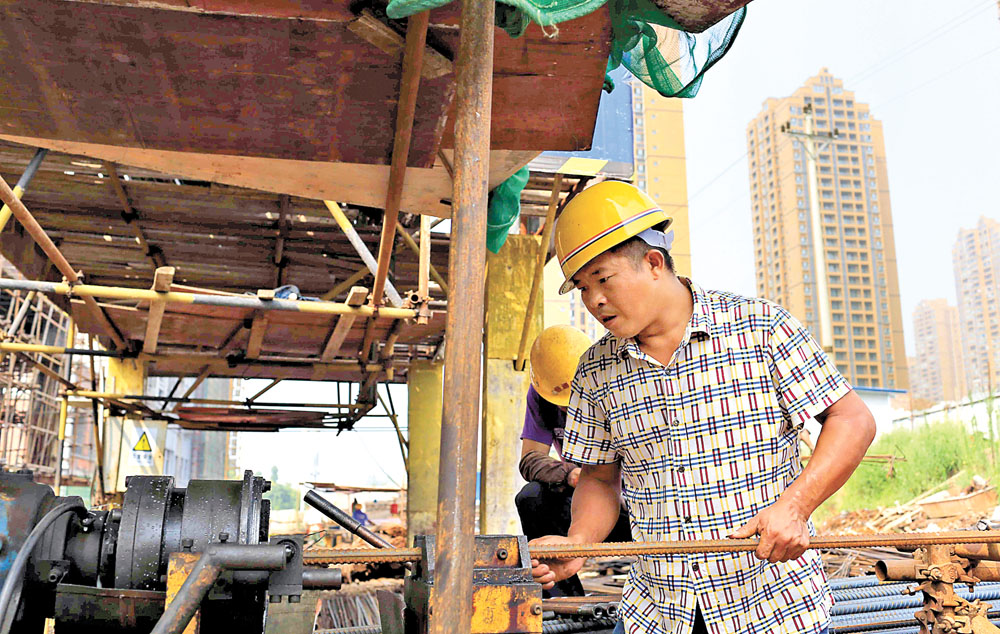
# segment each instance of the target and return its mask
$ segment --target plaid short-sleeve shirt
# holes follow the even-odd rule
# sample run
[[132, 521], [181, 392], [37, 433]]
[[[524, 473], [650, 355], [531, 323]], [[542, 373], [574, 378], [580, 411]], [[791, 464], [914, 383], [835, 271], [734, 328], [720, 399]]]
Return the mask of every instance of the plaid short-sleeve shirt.
[[[804, 423], [850, 392], [851, 387], [804, 327], [783, 308], [769, 301], [702, 289], [685, 279], [694, 299], [694, 311], [680, 346], [666, 367], [641, 351], [635, 342], [606, 335], [582, 357], [572, 389], [563, 456], [579, 464], [621, 463], [623, 496], [629, 509], [633, 537], [636, 541], [722, 539], [774, 502], [801, 471], [797, 433]], [[799, 559], [777, 564], [757, 560], [752, 553], [644, 556], [633, 566], [625, 588], [620, 612], [628, 634], [689, 634], [698, 605], [712, 634], [813, 634], [829, 625], [831, 599], [818, 552], [809, 550]]]

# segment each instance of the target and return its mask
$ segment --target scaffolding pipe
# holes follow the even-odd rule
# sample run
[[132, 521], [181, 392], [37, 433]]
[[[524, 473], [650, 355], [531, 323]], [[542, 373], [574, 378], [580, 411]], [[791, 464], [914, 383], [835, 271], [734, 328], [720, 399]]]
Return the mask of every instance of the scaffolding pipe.
[[[100, 408], [97, 400], [91, 400], [92, 414], [92, 421], [97, 468], [98, 490], [98, 499], [103, 503], [105, 492], [104, 484], [103, 451], [100, 424]], [[98, 383], [96, 369], [95, 359], [92, 355], [89, 360], [91, 376], [91, 383], [93, 391], [97, 391]], [[93, 335], [88, 335], [88, 344], [90, 349], [94, 350], [95, 348]]]
[[[4, 179], [0, 176], [0, 198], [10, 207], [12, 212], [28, 233], [68, 282], [62, 285], [69, 289], [71, 285], [77, 285], [80, 281], [80, 277], [37, 221], [10, 188]], [[117, 348], [121, 349], [126, 347], [124, 340], [107, 316], [92, 297], [84, 296], [85, 305]], [[28, 287], [21, 290], [33, 290]]]
[[266, 311], [271, 310], [335, 315], [352, 314], [361, 317], [379, 316], [400, 319], [416, 318], [416, 310], [397, 308], [380, 308], [376, 311], [373, 307], [367, 306], [356, 307], [341, 303], [322, 301], [304, 301], [277, 299], [264, 300], [254, 296], [223, 296], [173, 291], [161, 292], [148, 289], [20, 280], [0, 279], [0, 289], [17, 290], [30, 290], [61, 295], [81, 297], [92, 302], [94, 298], [145, 301], [161, 300], [169, 304], [205, 305]]
[[0, 342], [0, 352], [15, 352], [36, 353], [45, 354], [51, 356], [74, 355], [100, 357], [123, 358], [127, 356], [120, 352], [100, 350], [96, 350], [85, 348], [71, 348], [63, 346], [53, 346], [49, 345], [9, 342]]
[[320, 296], [321, 300], [328, 301], [332, 300], [355, 285], [371, 273], [365, 265], [350, 276], [338, 284], [329, 291]]
[[255, 394], [246, 400], [248, 402], [254, 402], [258, 398], [271, 389], [283, 380], [279, 378], [280, 379], [273, 379], [271, 383]]
[[56, 496], [62, 496], [62, 464], [64, 457], [64, 449], [66, 434], [66, 430], [68, 415], [68, 398], [64, 396], [60, 401], [59, 419], [57, 437], [57, 445], [54, 484], [54, 491]]
[[557, 173], [554, 178], [546, 218], [536, 259], [534, 275], [530, 292], [520, 339], [517, 356], [514, 366], [516, 371], [523, 371], [526, 366], [526, 354], [528, 339], [534, 319], [537, 303], [537, 296], [543, 280], [543, 274], [552, 234], [561, 191], [562, 175]]
[[[369, 271], [373, 276], [377, 274], [378, 263], [337, 202], [323, 200], [324, 203], [339, 226], [363, 261]], [[397, 307], [403, 305], [403, 300], [391, 282], [386, 282], [385, 293], [393, 305]]]
[[394, 140], [377, 264], [371, 301], [377, 306], [383, 304], [382, 295], [387, 279], [402, 196], [412, 133], [429, 21], [429, 11], [423, 11], [408, 18], [402, 65], [402, 75], [397, 106]]
[[[420, 246], [414, 239], [401, 225], [396, 224], [397, 231], [402, 238], [404, 242], [419, 258], [423, 257]], [[430, 277], [433, 278], [441, 289], [445, 296], [447, 296], [449, 287], [434, 265], [430, 262], [428, 257], [427, 264]], [[425, 216], [421, 215], [421, 232], [423, 229]], [[429, 246], [430, 239], [430, 235], [426, 238]], [[430, 234], [429, 223], [426, 233]], [[421, 234], [421, 241], [423, 242], [424, 238]], [[424, 266], [422, 260], [420, 266]]]
[[475, 498], [483, 339], [487, 213], [491, 119], [495, 3], [478, 0], [461, 0], [460, 40], [456, 64], [457, 77], [452, 227], [449, 261], [452, 306], [447, 314], [440, 457], [436, 551], [435, 592], [431, 598], [430, 634], [445, 634], [470, 631], [472, 614], [472, 572], [474, 560]]
[[[18, 332], [30, 308], [32, 301], [36, 295], [36, 292], [30, 290], [25, 297], [6, 334], [5, 339], [12, 339], [16, 338]], [[0, 362], [7, 351], [0, 349]]]
[[291, 403], [277, 402], [257, 402], [217, 399], [172, 397], [149, 395], [133, 395], [83, 390], [66, 390], [66, 396], [91, 399], [111, 399], [127, 401], [163, 401], [180, 403], [184, 402], [200, 404], [266, 407], [305, 408], [326, 409], [359, 409], [364, 407], [356, 404]]
[[[48, 149], [38, 148], [13, 189], [13, 193], [20, 201], [28, 185], [36, 173], [48, 152]], [[8, 204], [4, 204], [0, 212], [0, 232], [4, 229], [12, 214], [12, 210]]]
[[26, 317], [36, 293], [35, 291], [30, 291], [25, 295], [24, 300], [19, 308], [18, 312], [11, 324], [7, 333], [6, 338], [11, 339], [16, 337], [21, 325]]

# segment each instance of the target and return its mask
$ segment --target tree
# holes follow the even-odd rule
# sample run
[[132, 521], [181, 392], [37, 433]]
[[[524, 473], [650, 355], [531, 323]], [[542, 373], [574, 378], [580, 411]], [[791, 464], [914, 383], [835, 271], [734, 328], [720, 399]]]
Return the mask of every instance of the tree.
[[264, 494], [264, 498], [270, 500], [272, 510], [297, 510], [299, 507], [299, 493], [298, 488], [288, 484], [282, 484], [278, 482], [278, 470], [277, 466], [271, 466], [271, 488], [269, 492]]

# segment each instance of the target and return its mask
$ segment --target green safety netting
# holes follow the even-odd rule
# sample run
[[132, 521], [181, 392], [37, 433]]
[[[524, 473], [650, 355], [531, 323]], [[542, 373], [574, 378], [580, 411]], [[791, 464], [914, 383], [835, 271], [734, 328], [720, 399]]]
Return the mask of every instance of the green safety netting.
[[[697, 93], [705, 72], [728, 52], [746, 16], [746, 7], [740, 8], [702, 33], [688, 33], [651, 0], [499, 0], [497, 7], [497, 24], [514, 37], [522, 35], [531, 20], [544, 28], [588, 14], [608, 3], [612, 21], [613, 39], [607, 70], [623, 66], [642, 81], [666, 97], [694, 97]], [[387, 10], [389, 18], [397, 19], [447, 4], [453, 0], [390, 0]], [[606, 90], [613, 90], [613, 83], [605, 83]]]
[[510, 228], [518, 219], [520, 212], [520, 197], [529, 177], [529, 171], [527, 167], [523, 167], [494, 189], [490, 194], [489, 198], [487, 224], [487, 248], [494, 253], [498, 253], [505, 242]]

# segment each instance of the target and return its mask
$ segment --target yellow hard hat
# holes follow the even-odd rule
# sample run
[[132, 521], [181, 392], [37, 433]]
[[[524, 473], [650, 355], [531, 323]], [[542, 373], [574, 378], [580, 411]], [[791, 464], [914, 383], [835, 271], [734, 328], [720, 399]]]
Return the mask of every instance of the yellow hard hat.
[[592, 344], [588, 336], [579, 329], [566, 325], [556, 325], [544, 329], [535, 340], [530, 352], [530, 376], [531, 382], [538, 394], [551, 403], [565, 407], [569, 404], [571, 382], [575, 374], [580, 358]]
[[561, 295], [573, 289], [572, 277], [597, 256], [650, 228], [660, 226], [665, 230], [672, 222], [672, 218], [663, 211], [649, 195], [629, 183], [617, 181], [604, 181], [582, 191], [566, 205], [555, 226], [555, 241], [556, 253], [566, 281], [559, 289]]

